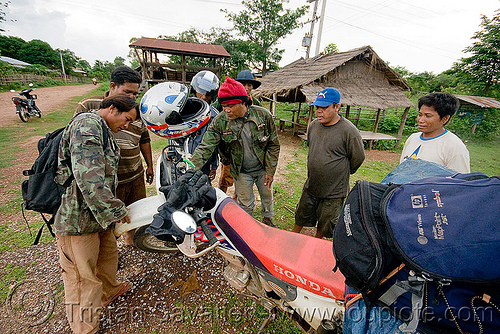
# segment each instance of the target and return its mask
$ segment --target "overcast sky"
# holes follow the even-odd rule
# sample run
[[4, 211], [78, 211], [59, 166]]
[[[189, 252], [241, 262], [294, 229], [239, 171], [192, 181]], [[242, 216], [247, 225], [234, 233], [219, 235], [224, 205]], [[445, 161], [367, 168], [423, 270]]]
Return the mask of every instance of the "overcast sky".
[[[143, 0], [139, 1], [121, 0], [12, 0], [6, 11], [8, 20], [0, 25], [6, 30], [3, 34], [20, 37], [25, 40], [38, 39], [48, 42], [52, 48], [70, 49], [79, 57], [88, 61], [92, 65], [96, 59], [104, 61], [113, 61], [116, 56], [127, 57], [130, 37], [157, 37], [161, 35], [174, 35], [192, 27], [205, 30], [215, 26], [228, 27], [232, 25], [219, 10], [223, 8], [236, 13], [244, 8], [239, 0]], [[370, 44], [377, 54], [392, 66], [402, 66], [413, 72], [431, 71], [437, 74], [450, 68], [453, 63], [465, 55], [462, 50], [472, 43], [471, 36], [480, 29], [481, 13], [491, 18], [500, 6], [500, 0], [477, 0], [473, 1], [455, 0], [321, 0], [318, 7], [319, 16], [322, 1], [327, 1], [320, 51], [330, 43], [335, 43], [340, 52]], [[278, 47], [285, 50], [281, 67], [305, 55], [305, 48], [301, 46], [303, 35], [311, 29], [307, 24], [282, 40]], [[290, 0], [286, 6], [291, 9], [306, 4], [307, 0]], [[318, 29], [314, 30], [311, 55], [315, 54]], [[302, 18], [302, 23], [311, 19], [313, 7], [311, 3], [309, 12]]]

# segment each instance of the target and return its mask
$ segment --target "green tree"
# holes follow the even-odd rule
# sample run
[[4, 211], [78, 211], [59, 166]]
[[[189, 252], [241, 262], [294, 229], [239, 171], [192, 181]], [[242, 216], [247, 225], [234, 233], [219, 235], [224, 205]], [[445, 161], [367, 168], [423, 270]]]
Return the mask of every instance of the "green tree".
[[37, 39], [34, 39], [24, 45], [20, 50], [18, 54], [19, 59], [26, 62], [33, 64], [38, 64], [43, 65], [47, 67], [55, 67], [59, 66], [60, 62], [59, 58], [59, 54], [55, 51], [52, 48], [48, 43]]
[[339, 52], [337, 45], [334, 43], [329, 43], [325, 48], [323, 52], [323, 54], [327, 54], [333, 52], [335, 53]]
[[[134, 49], [132, 48], [131, 47], [127, 56], [128, 59], [130, 63], [130, 67], [133, 69], [140, 67], [140, 63], [136, 53]], [[129, 44], [131, 44], [138, 40], [140, 38], [134, 37], [133, 37], [129, 40]]]
[[496, 13], [491, 20], [485, 15], [481, 15], [481, 24], [482, 30], [475, 33], [472, 38], [474, 41], [472, 45], [463, 50], [472, 54], [470, 57], [462, 58], [460, 67], [465, 73], [482, 86], [482, 94], [489, 95], [493, 89], [498, 90], [498, 86], [500, 82], [500, 11]]
[[231, 29], [226, 29], [217, 27], [215, 28], [211, 28], [204, 36], [206, 41], [212, 44], [222, 45], [231, 56], [231, 57], [223, 60], [223, 75], [232, 77], [236, 77], [237, 73], [242, 70], [252, 67], [257, 62], [253, 57], [253, 50], [250, 42], [237, 38], [232, 34]]
[[5, 56], [13, 58], [18, 59], [18, 54], [21, 49], [27, 42], [22, 39], [18, 37], [10, 36], [0, 36], [0, 55]]
[[113, 64], [107, 61], [104, 62], [99, 60], [96, 60], [92, 68], [89, 72], [89, 77], [96, 77], [102, 79], [110, 79], [111, 71], [115, 68]]
[[[79, 59], [75, 54], [74, 52], [68, 49], [63, 50], [57, 49], [54, 51], [59, 55], [61, 55], [62, 55], [65, 73], [67, 74], [71, 73], [72, 69], [73, 68], [77, 66], [77, 63]], [[61, 68], [60, 57], [57, 59], [59, 60], [57, 66], [59, 69]]]
[[239, 35], [245, 38], [250, 42], [254, 52], [254, 57], [258, 62], [263, 75], [265, 75], [269, 68], [268, 62], [279, 62], [282, 52], [273, 47], [277, 44], [280, 39], [286, 36], [299, 26], [299, 20], [305, 13], [309, 6], [302, 6], [294, 10], [282, 8], [285, 0], [244, 0], [242, 3], [246, 9], [242, 10], [237, 14], [222, 10], [233, 24]]
[[114, 68], [121, 67], [119, 66], [124, 66], [125, 64], [125, 60], [124, 58], [120, 56], [116, 56], [113, 62]]
[[77, 62], [76, 67], [79, 68], [80, 68], [88, 72], [91, 68], [91, 67], [88, 61], [87, 60], [79, 59]]

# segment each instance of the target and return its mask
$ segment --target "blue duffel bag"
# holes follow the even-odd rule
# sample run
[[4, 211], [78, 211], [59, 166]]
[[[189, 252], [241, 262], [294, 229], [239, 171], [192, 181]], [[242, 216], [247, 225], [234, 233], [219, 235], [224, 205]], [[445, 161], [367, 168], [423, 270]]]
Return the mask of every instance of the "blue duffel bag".
[[[439, 171], [440, 176], [416, 180], [406, 171], [402, 174], [388, 175], [388, 183], [398, 179], [406, 184], [384, 188], [378, 184], [358, 183], [346, 200], [344, 212], [334, 231], [334, 250], [339, 268], [346, 277], [346, 283], [355, 282], [351, 286], [362, 292], [364, 299], [356, 304], [349, 302], [350, 308], [346, 309], [345, 332], [359, 332], [354, 328], [384, 328], [384, 321], [370, 319], [374, 315], [386, 310], [399, 321], [391, 321], [392, 331], [406, 333], [417, 332], [495, 333], [500, 331], [500, 181], [498, 177], [489, 178], [483, 173], [454, 174], [447, 170]], [[366, 189], [378, 196], [370, 196], [369, 204], [377, 207], [372, 210], [367, 207]], [[372, 263], [374, 269], [362, 271], [362, 263]], [[351, 314], [363, 315], [360, 319], [352, 318]], [[357, 248], [365, 252], [349, 252]], [[377, 267], [383, 273], [375, 275]], [[361, 280], [360, 274], [366, 274], [365, 280]], [[397, 263], [401, 264], [395, 269]]]

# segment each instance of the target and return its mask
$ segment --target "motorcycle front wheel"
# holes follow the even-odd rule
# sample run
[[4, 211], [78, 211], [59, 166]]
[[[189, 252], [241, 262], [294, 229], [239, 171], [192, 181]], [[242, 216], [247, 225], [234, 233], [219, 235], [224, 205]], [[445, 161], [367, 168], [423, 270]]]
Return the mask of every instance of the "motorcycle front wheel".
[[178, 251], [177, 245], [173, 242], [166, 242], [159, 239], [150, 234], [145, 232], [146, 228], [150, 225], [146, 225], [141, 227], [137, 229], [134, 235], [134, 245], [138, 248], [142, 250], [147, 252], [162, 253], [174, 253]]
[[19, 116], [22, 121], [23, 122], [27, 122], [29, 119], [29, 115], [27, 111], [26, 107], [21, 107], [18, 114], [19, 114]]

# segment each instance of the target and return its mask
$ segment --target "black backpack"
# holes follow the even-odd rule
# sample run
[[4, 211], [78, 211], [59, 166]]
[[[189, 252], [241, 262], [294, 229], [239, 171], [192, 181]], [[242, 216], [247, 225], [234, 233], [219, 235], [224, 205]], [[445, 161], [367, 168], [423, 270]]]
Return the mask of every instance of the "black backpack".
[[[30, 170], [23, 170], [23, 175], [29, 177], [28, 180], [23, 181], [22, 186], [23, 207], [26, 209], [40, 212], [42, 217], [52, 236], [54, 236], [51, 226], [54, 222], [55, 215], [61, 203], [61, 198], [66, 189], [74, 178], [72, 174], [63, 185], [58, 184], [54, 180], [58, 166], [58, 155], [60, 142], [64, 131], [66, 127], [58, 129], [39, 140], [38, 145], [39, 155]], [[104, 150], [107, 147], [108, 133], [106, 124], [102, 121], [104, 137]], [[42, 225], [33, 243], [35, 246], [39, 242], [44, 226]], [[70, 167], [71, 161], [63, 161], [61, 163]], [[44, 213], [52, 215], [50, 219], [45, 218]]]

